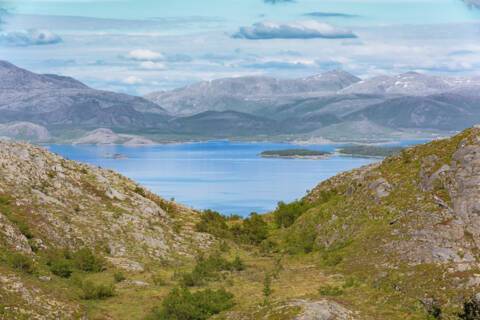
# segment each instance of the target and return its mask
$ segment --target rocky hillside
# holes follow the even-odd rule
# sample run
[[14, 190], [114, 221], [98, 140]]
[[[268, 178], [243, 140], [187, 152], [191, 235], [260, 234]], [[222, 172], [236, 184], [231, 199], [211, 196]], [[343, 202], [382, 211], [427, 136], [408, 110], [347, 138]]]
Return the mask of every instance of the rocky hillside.
[[307, 253], [315, 257], [326, 272], [337, 276], [340, 280], [336, 285], [335, 300], [349, 306], [360, 315], [359, 319], [479, 319], [475, 317], [460, 318], [467, 308], [479, 308], [474, 299], [470, 300], [480, 289], [480, 279], [478, 272], [480, 265], [480, 243], [478, 202], [480, 198], [480, 128], [472, 128], [450, 139], [437, 141], [407, 150], [380, 163], [342, 174], [322, 183], [307, 195], [301, 202], [291, 205], [290, 210], [280, 209], [274, 213], [275, 220], [285, 227], [276, 231], [272, 239], [288, 252], [295, 255]]
[[[72, 162], [50, 153], [41, 148], [22, 143], [0, 142], [0, 319], [15, 319], [24, 317], [30, 319], [72, 319], [87, 311], [68, 291], [68, 285], [52, 277], [46, 262], [52, 254], [66, 250], [73, 252], [84, 249], [92, 250], [104, 260], [109, 269], [127, 272], [141, 272], [149, 265], [179, 261], [194, 254], [200, 249], [209, 247], [210, 237], [195, 232], [192, 228], [197, 215], [191, 210], [155, 196], [135, 183], [111, 171]], [[28, 266], [36, 271], [19, 273]]]

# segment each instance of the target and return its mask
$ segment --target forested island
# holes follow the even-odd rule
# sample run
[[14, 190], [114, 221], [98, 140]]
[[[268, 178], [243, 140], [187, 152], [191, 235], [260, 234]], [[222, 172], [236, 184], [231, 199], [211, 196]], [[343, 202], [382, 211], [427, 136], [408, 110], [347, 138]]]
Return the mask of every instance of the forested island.
[[283, 150], [277, 150], [265, 151], [260, 154], [261, 157], [268, 158], [278, 158], [299, 159], [323, 159], [331, 155], [331, 153], [323, 151], [312, 150], [304, 149], [287, 149]]
[[405, 148], [398, 146], [383, 146], [361, 145], [349, 145], [351, 146], [346, 146], [338, 150], [338, 153], [345, 155], [375, 157], [386, 157], [394, 155], [399, 153]]

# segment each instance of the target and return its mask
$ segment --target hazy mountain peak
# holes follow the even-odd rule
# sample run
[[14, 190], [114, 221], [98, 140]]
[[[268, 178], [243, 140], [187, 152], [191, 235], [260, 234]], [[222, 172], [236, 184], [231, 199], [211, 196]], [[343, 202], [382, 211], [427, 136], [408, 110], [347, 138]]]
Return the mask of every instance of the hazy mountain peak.
[[245, 112], [251, 111], [253, 101], [277, 98], [286, 96], [333, 93], [361, 80], [360, 79], [342, 70], [333, 70], [320, 74], [298, 79], [280, 79], [264, 76], [249, 76], [230, 78], [224, 78], [201, 82], [182, 88], [166, 92], [162, 91], [149, 94], [146, 98], [162, 106], [172, 113], [179, 115], [190, 115], [209, 110], [223, 111], [230, 110]]
[[6, 61], [0, 60], [0, 89], [13, 89], [18, 90], [22, 89], [26, 90], [43, 89], [63, 89], [67, 88], [76, 89], [85, 89], [89, 87], [79, 81], [72, 78], [56, 75], [43, 75], [34, 73], [18, 67]]
[[457, 78], [423, 74], [417, 72], [412, 71], [391, 76], [382, 75], [358, 82], [340, 91], [340, 93], [375, 94], [409, 95], [416, 96], [424, 96], [448, 91], [464, 85], [468, 83], [471, 84], [475, 83], [480, 85], [480, 82], [472, 79], [464, 78]]

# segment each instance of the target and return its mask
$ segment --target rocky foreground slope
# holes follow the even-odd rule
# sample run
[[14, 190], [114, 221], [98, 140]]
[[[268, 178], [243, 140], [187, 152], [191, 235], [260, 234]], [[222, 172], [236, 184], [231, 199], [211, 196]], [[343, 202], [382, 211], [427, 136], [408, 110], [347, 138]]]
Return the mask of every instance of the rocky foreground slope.
[[[337, 176], [319, 185], [302, 200], [303, 206], [294, 216], [295, 221], [277, 232], [275, 238], [288, 252], [318, 254], [320, 262], [329, 273], [338, 275], [342, 279], [337, 287], [340, 291], [336, 298], [360, 313], [360, 319], [479, 319], [480, 314], [479, 301], [475, 297], [480, 291], [480, 214], [480, 128], [472, 128], [450, 139], [437, 141], [406, 150], [401, 155], [388, 158], [383, 162]], [[468, 310], [472, 311], [473, 317], [466, 316]]]
[[[43, 149], [26, 144], [0, 141], [0, 319], [12, 319], [24, 317], [29, 319], [44, 318], [71, 319], [84, 313], [82, 307], [59, 288], [59, 284], [51, 280], [51, 273], [41, 267], [47, 253], [67, 249], [73, 252], [85, 248], [92, 249], [106, 259], [112, 269], [128, 271], [142, 271], [145, 265], [169, 261], [179, 261], [184, 257], [190, 257], [200, 249], [209, 247], [210, 237], [195, 232], [192, 228], [197, 215], [191, 210], [153, 195], [132, 181], [111, 171], [89, 166], [66, 160]], [[19, 253], [39, 266], [34, 276], [26, 276], [13, 267], [10, 259]], [[17, 267], [19, 262], [15, 260], [12, 264]], [[3, 306], [10, 306], [3, 311]]]

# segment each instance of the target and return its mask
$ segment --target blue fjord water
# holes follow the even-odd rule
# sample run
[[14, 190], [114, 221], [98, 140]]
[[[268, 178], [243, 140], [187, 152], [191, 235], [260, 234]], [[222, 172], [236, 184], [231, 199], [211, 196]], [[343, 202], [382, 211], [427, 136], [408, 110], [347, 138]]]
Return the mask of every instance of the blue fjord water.
[[[245, 216], [252, 212], [266, 212], [275, 208], [278, 201], [291, 201], [302, 196], [321, 181], [341, 172], [372, 163], [378, 159], [336, 156], [321, 160], [282, 159], [264, 158], [258, 156], [262, 151], [295, 148], [293, 145], [273, 143], [236, 143], [224, 141], [214, 141], [201, 143], [161, 145], [136, 147], [118, 146], [91, 146], [53, 145], [47, 146], [50, 150], [67, 158], [114, 170], [138, 182], [164, 198], [174, 198], [179, 202], [198, 209], [213, 209], [225, 214], [237, 214]], [[332, 145], [308, 146], [309, 149], [332, 151], [336, 148], [333, 144]], [[114, 154], [122, 154], [124, 159], [113, 159]], [[406, 141], [400, 144], [407, 145], [414, 143]]]

